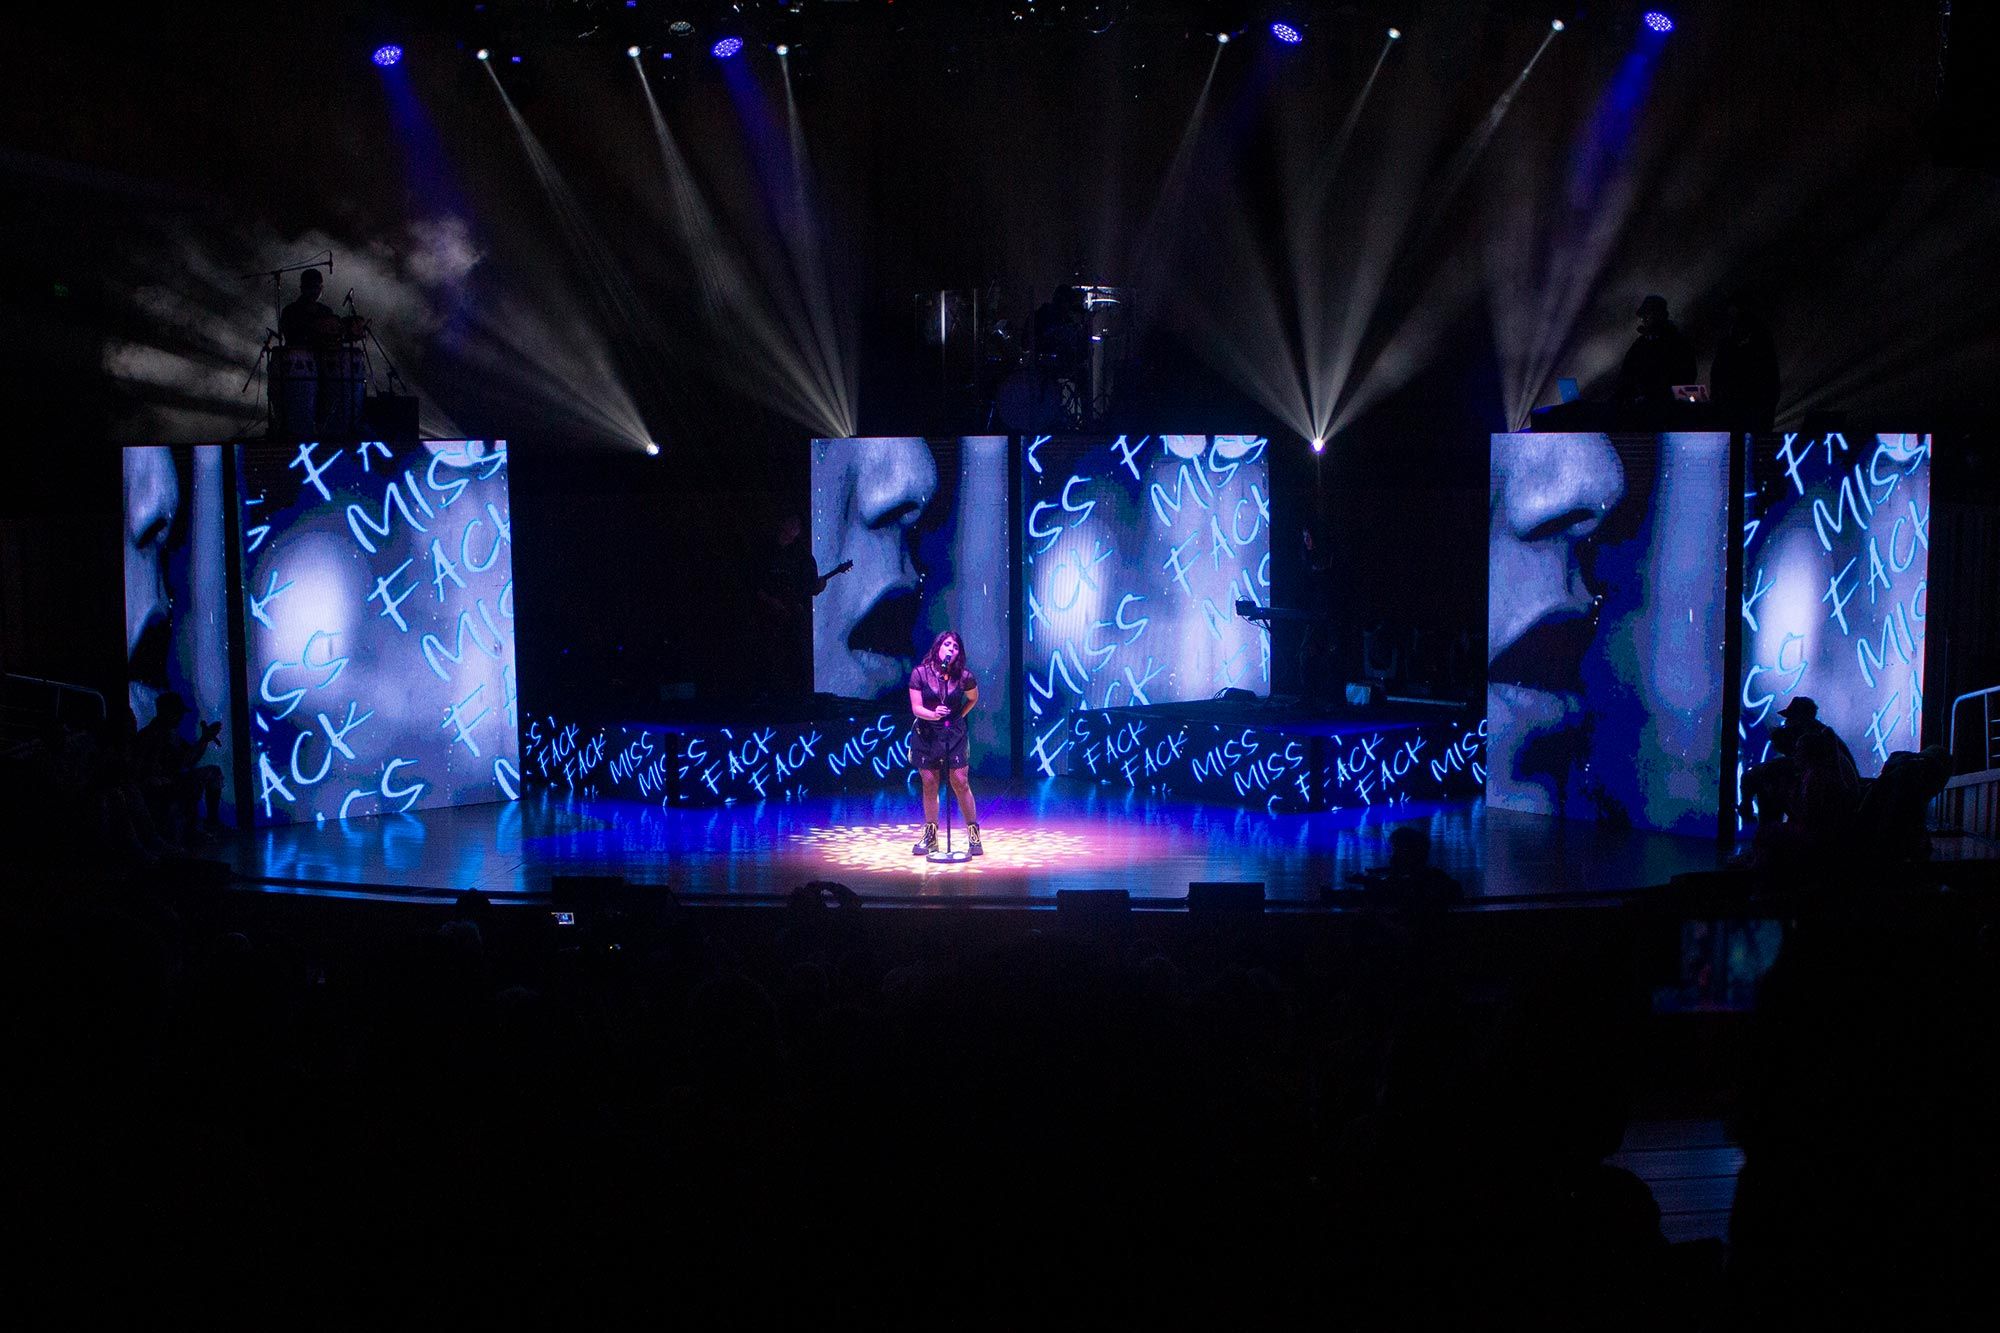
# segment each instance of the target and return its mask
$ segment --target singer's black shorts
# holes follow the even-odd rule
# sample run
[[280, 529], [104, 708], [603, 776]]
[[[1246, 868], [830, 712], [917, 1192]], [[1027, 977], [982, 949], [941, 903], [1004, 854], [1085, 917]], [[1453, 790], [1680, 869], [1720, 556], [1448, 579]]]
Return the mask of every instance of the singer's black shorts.
[[962, 721], [954, 724], [930, 724], [919, 722], [913, 726], [911, 745], [912, 762], [919, 770], [948, 771], [967, 767], [969, 762], [969, 730]]

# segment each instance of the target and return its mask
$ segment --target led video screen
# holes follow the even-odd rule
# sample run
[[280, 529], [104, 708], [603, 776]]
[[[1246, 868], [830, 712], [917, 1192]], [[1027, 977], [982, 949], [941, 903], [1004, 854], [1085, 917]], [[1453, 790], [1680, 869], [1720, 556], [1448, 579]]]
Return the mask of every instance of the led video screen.
[[229, 618], [225, 550], [224, 448], [217, 446], [140, 446], [123, 451], [123, 548], [128, 698], [136, 727], [153, 725], [163, 696], [173, 694], [186, 706], [187, 718], [178, 731], [184, 741], [195, 741], [211, 725], [217, 729], [216, 745], [206, 748], [196, 762], [217, 767], [221, 775], [221, 817], [233, 823], [235, 754], [228, 634]]
[[240, 469], [244, 615], [254, 816], [265, 823], [371, 815], [515, 797], [519, 783], [510, 514], [504, 441], [454, 440], [392, 446], [376, 443], [245, 448]]
[[1265, 436], [1127, 435], [1113, 438], [1031, 437], [1023, 451], [1024, 660], [1028, 745], [1072, 710], [1204, 700], [1229, 687], [1267, 693], [1270, 677], [1269, 637], [1259, 625], [1236, 615], [1235, 602], [1270, 603], [1270, 503]]
[[976, 436], [928, 440], [916, 437], [814, 440], [811, 447], [811, 552], [821, 574], [849, 564], [811, 604], [814, 690], [846, 698], [881, 702], [906, 719], [909, 674], [938, 633], [957, 630], [980, 685], [980, 701], [969, 717], [973, 771], [1004, 774], [1011, 768], [1011, 566], [1008, 536], [1008, 436]]
[[1727, 434], [1670, 434], [1643, 437], [1534, 433], [1493, 435], [1490, 451], [1487, 800], [1501, 808], [1687, 834], [1715, 834], [1722, 788], [1730, 438]]
[[1772, 758], [1771, 731], [1783, 722], [1778, 713], [1797, 695], [1814, 699], [1819, 717], [1847, 743], [1862, 777], [1876, 776], [1890, 752], [1920, 748], [1930, 513], [1931, 436], [1920, 434], [1785, 436], [1750, 436], [1746, 463], [1741, 704], [1742, 767]]

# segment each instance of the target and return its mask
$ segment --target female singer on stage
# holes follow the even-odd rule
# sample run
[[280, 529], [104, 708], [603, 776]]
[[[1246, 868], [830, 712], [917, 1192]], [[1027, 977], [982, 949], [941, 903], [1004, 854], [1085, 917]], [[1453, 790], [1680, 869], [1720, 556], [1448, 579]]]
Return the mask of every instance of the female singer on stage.
[[969, 781], [969, 731], [964, 717], [977, 702], [979, 689], [975, 675], [965, 667], [963, 644], [955, 630], [940, 633], [909, 677], [909, 701], [915, 721], [911, 755], [921, 774], [925, 823], [922, 836], [912, 849], [916, 856], [936, 851], [940, 773], [946, 773], [966, 824], [969, 854], [983, 855], [979, 825]]

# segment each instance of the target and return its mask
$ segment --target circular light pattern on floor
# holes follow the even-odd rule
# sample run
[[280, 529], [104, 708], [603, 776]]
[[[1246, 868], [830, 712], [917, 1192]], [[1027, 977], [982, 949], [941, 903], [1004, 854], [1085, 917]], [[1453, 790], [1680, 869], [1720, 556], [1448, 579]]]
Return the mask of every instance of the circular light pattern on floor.
[[[1042, 828], [982, 829], [983, 856], [962, 862], [932, 863], [910, 851], [922, 831], [920, 824], [813, 826], [794, 835], [794, 841], [820, 853], [831, 866], [874, 873], [975, 874], [987, 871], [1019, 872], [1025, 870], [1052, 869], [1072, 864], [1091, 850], [1088, 839], [1075, 833]], [[963, 830], [953, 831], [953, 848], [965, 847]]]

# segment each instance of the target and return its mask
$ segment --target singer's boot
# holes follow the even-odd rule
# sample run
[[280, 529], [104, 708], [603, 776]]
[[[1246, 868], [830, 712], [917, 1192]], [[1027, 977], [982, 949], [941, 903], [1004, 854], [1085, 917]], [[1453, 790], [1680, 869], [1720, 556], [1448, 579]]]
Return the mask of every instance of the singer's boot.
[[966, 825], [968, 838], [968, 851], [970, 855], [976, 856], [984, 855], [979, 822], [970, 822]]
[[927, 822], [919, 839], [913, 846], [912, 855], [923, 856], [935, 852], [938, 847], [938, 834], [937, 823]]

